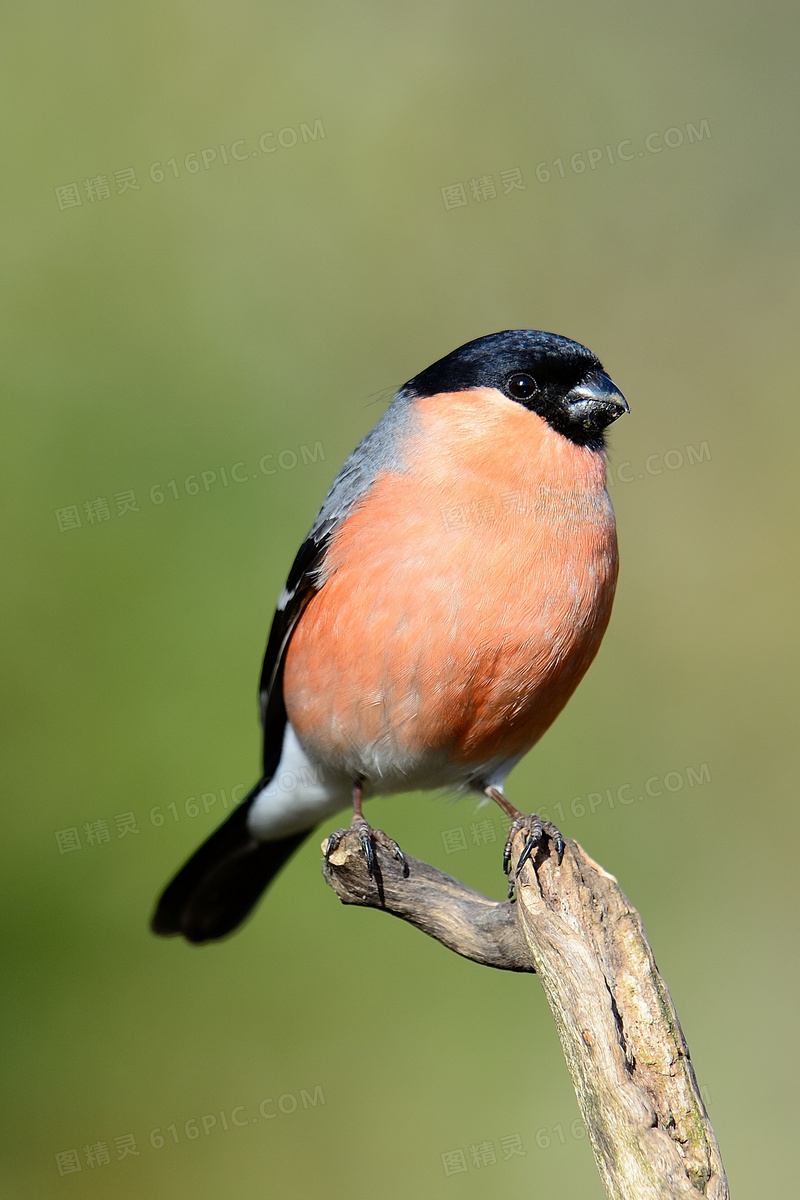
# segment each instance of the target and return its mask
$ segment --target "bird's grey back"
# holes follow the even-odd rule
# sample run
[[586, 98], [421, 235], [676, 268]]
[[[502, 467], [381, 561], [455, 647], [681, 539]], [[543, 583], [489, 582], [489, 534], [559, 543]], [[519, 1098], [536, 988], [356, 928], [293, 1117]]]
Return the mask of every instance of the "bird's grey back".
[[414, 425], [413, 399], [401, 388], [378, 422], [353, 450], [334, 480], [307, 535], [317, 544], [325, 542], [333, 531], [368, 493], [378, 475], [385, 471], [402, 471], [404, 467], [402, 447]]

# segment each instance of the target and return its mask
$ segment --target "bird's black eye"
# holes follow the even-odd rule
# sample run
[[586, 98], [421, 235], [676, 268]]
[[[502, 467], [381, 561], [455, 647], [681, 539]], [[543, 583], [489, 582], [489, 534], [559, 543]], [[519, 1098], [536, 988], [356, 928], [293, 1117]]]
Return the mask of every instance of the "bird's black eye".
[[537, 390], [537, 386], [536, 382], [532, 376], [526, 373], [517, 372], [511, 375], [506, 382], [506, 389], [509, 395], [514, 399], [524, 401], [533, 395]]

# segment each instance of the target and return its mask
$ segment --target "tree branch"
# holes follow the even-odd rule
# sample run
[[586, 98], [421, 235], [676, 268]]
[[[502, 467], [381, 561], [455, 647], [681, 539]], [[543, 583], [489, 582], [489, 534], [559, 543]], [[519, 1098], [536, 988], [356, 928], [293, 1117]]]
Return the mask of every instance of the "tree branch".
[[535, 968], [512, 903], [502, 904], [491, 900], [433, 867], [406, 855], [410, 875], [405, 879], [399, 863], [388, 855], [381, 854], [374, 879], [368, 875], [358, 835], [348, 830], [342, 841], [323, 865], [323, 876], [344, 903], [382, 909], [412, 924], [456, 953], [481, 964], [508, 970], [534, 972]]
[[[452, 950], [476, 962], [503, 969], [539, 973], [555, 1021], [575, 1091], [607, 1195], [615, 1200], [728, 1200], [729, 1193], [718, 1146], [699, 1091], [689, 1053], [668, 989], [660, 976], [640, 918], [613, 877], [592, 861], [575, 841], [567, 840], [562, 864], [545, 852], [523, 867], [514, 902], [494, 902], [427, 864], [408, 858], [409, 876], [404, 878], [400, 863], [381, 851], [375, 879], [369, 877], [357, 833], [347, 832], [323, 866], [323, 876], [344, 903], [379, 908], [411, 923]], [[513, 840], [512, 871], [524, 846], [522, 833]]]

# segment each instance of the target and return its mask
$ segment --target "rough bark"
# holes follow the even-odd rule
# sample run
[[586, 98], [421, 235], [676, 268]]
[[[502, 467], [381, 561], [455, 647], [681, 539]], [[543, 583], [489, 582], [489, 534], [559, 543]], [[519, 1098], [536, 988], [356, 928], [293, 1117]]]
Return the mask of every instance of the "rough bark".
[[[375, 879], [369, 876], [357, 834], [348, 832], [323, 866], [323, 874], [343, 903], [379, 908], [409, 922], [450, 949], [478, 963], [503, 969], [538, 973], [553, 1015], [579, 1104], [607, 1195], [615, 1200], [729, 1199], [719, 1148], [698, 1088], [688, 1049], [670, 994], [658, 970], [639, 916], [614, 879], [588, 857], [577, 843], [568, 839], [560, 866], [553, 855], [539, 853], [516, 880], [516, 899], [505, 903], [492, 901], [431, 866], [407, 857], [409, 875], [404, 877], [400, 863], [380, 849]], [[523, 847], [523, 835], [517, 835], [512, 848], [512, 873]]]

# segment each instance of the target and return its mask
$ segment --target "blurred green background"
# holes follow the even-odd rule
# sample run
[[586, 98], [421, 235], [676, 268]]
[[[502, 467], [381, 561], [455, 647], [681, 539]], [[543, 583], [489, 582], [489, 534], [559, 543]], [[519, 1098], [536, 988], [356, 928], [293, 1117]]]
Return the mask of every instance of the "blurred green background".
[[[796, 735], [789, 685], [796, 659], [797, 197], [797, 8], [787, 3], [409, 3], [395, 9], [365, 3], [61, 5], [32, 2], [3, 10], [0, 86], [5, 97], [2, 268], [4, 663], [4, 1109], [3, 1197], [441, 1197], [603, 1197], [588, 1144], [570, 1132], [578, 1111], [539, 982], [474, 966], [383, 914], [342, 908], [319, 878], [321, 830], [293, 860], [245, 930], [228, 942], [199, 950], [150, 936], [146, 925], [158, 889], [219, 819], [232, 790], [256, 778], [259, 750], [254, 693], [273, 604], [293, 555], [338, 467], [401, 382], [466, 340], [507, 327], [547, 328], [589, 344], [629, 398], [633, 413], [610, 431], [622, 566], [615, 615], [597, 662], [557, 725], [512, 775], [508, 790], [524, 808], [543, 807], [620, 881], [641, 912], [688, 1038], [735, 1194], [796, 1195], [797, 1037]], [[417, 795], [374, 803], [367, 812], [407, 849], [498, 898], [504, 893], [497, 814]]]

